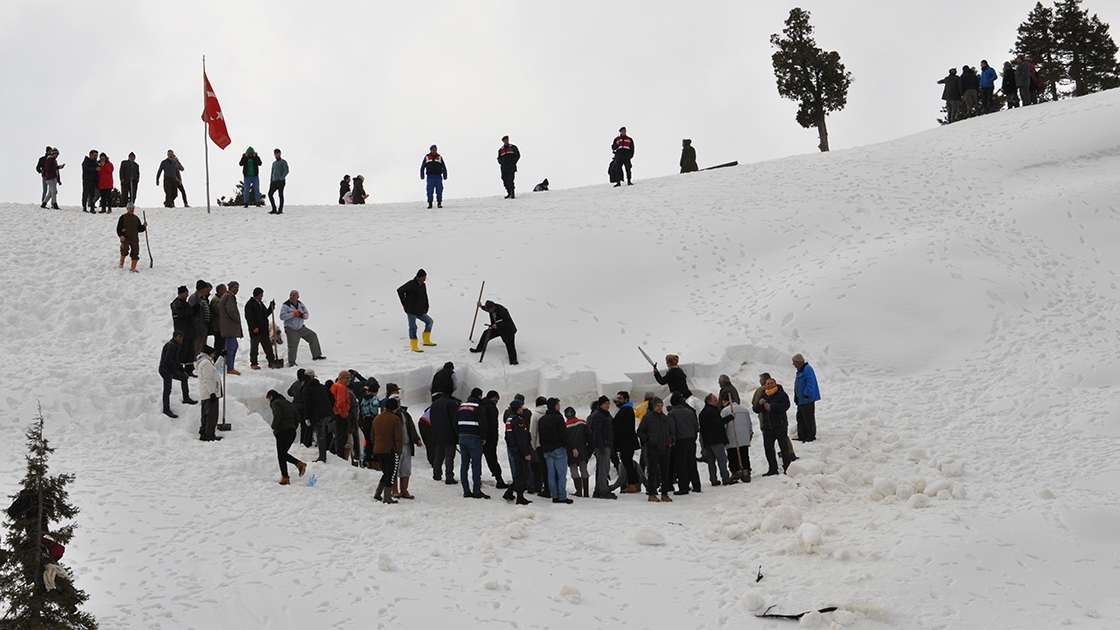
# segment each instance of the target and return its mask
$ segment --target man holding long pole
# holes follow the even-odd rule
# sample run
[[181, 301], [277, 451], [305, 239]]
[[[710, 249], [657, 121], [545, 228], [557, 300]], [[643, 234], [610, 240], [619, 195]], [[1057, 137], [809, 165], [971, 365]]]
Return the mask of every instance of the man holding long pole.
[[515, 342], [515, 336], [517, 329], [508, 311], [503, 305], [488, 300], [483, 304], [478, 305], [489, 314], [491, 322], [483, 332], [476, 347], [469, 350], [473, 353], [484, 353], [488, 342], [494, 337], [500, 337], [506, 346], [511, 366], [518, 364]]

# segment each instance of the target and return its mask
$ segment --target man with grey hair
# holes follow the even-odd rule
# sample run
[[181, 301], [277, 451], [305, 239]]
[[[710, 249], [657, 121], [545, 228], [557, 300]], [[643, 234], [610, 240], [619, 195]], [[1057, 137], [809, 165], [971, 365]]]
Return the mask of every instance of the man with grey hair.
[[232, 375], [240, 375], [239, 371], [235, 369], [235, 361], [240, 339], [244, 336], [240, 312], [238, 308], [236, 296], [239, 290], [239, 283], [231, 280], [227, 285], [227, 290], [220, 298], [218, 308], [219, 328], [224, 340], [226, 355], [226, 373]]
[[322, 354], [317, 334], [305, 324], [308, 314], [307, 308], [299, 299], [300, 295], [298, 291], [292, 289], [288, 300], [282, 303], [280, 317], [283, 323], [288, 344], [288, 367], [295, 367], [299, 341], [306, 340], [309, 345], [313, 360], [321, 360], [326, 358]]
[[796, 417], [799, 441], [808, 442], [814, 441], [816, 434], [815, 411], [815, 402], [821, 398], [817, 381], [814, 370], [804, 359], [805, 358], [799, 353], [792, 356], [792, 362], [797, 371], [795, 387], [794, 403], [797, 407]]
[[737, 404], [741, 403], [739, 393], [726, 374], [721, 374], [718, 378], [719, 391], [718, 398], [719, 400], [723, 400], [727, 395], [731, 395], [731, 400]]

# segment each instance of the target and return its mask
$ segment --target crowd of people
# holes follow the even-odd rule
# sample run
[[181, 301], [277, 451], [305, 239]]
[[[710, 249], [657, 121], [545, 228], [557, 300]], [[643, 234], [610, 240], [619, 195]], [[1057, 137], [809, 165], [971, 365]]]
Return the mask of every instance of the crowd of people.
[[[135, 203], [140, 177], [139, 165], [133, 152], [116, 170], [106, 154], [92, 150], [82, 163], [83, 182], [82, 207], [84, 212], [110, 213], [115, 203], [112, 196], [115, 169], [120, 182], [120, 207]], [[444, 182], [449, 178], [446, 163], [433, 143], [421, 163], [420, 178], [425, 181], [428, 208], [442, 208]], [[260, 177], [263, 160], [250, 145], [238, 160], [242, 171], [242, 207], [263, 206]], [[36, 168], [42, 179], [41, 207], [58, 209], [57, 192], [64, 164], [58, 162], [59, 150], [48, 146], [43, 156], [39, 158]], [[161, 162], [156, 177], [157, 188], [162, 183], [165, 193], [164, 206], [172, 209], [181, 193], [184, 207], [189, 207], [182, 179], [183, 166], [172, 150], [168, 150], [166, 159]], [[632, 185], [631, 161], [634, 154], [634, 141], [623, 126], [612, 143], [612, 158], [608, 171], [610, 182], [620, 187], [624, 174], [627, 185]], [[509, 143], [509, 136], [503, 136], [497, 157], [506, 200], [515, 198], [517, 164], [521, 156], [518, 146]], [[271, 208], [270, 214], [283, 214], [284, 194], [289, 168], [278, 147], [271, 165], [267, 197]], [[364, 189], [365, 178], [361, 174], [353, 178], [347, 173], [339, 183], [338, 204], [365, 204], [369, 196]], [[682, 141], [681, 174], [698, 170], [695, 150], [688, 138]], [[549, 191], [549, 182], [547, 178], [532, 188], [534, 192]], [[95, 210], [98, 201], [102, 210]]]
[[959, 76], [956, 68], [950, 68], [947, 76], [937, 82], [944, 85], [942, 97], [946, 104], [946, 122], [952, 123], [962, 119], [989, 113], [1000, 109], [994, 102], [997, 80], [1009, 109], [1022, 106], [1035, 104], [1044, 86], [1036, 71], [1031, 57], [1020, 54], [1013, 61], [1004, 61], [1001, 75], [983, 59], [978, 69], [964, 65]]

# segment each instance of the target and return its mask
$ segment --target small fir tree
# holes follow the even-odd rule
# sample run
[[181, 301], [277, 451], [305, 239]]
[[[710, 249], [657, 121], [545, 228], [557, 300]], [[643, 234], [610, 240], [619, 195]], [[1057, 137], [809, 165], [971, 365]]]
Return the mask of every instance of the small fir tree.
[[70, 578], [56, 577], [54, 590], [48, 590], [44, 581], [44, 572], [48, 564], [58, 564], [42, 541], [45, 537], [60, 545], [68, 544], [73, 535], [73, 524], [51, 527], [60, 521], [73, 519], [79, 510], [69, 503], [66, 486], [75, 479], [71, 474], [48, 476], [47, 457], [54, 451], [43, 436], [44, 419], [41, 410], [27, 433], [28, 446], [27, 472], [15, 501], [5, 522], [6, 533], [3, 547], [0, 551], [0, 608], [4, 613], [0, 620], [0, 630], [90, 630], [98, 627], [93, 615], [78, 610], [88, 596], [74, 586]]
[[795, 120], [804, 128], [815, 127], [818, 131], [820, 140], [819, 149], [824, 152], [829, 150], [826, 116], [831, 112], [840, 110], [846, 105], [847, 93], [853, 77], [841, 62], [839, 53], [822, 51], [816, 44], [812, 36], [814, 28], [809, 24], [810, 12], [794, 7], [785, 22], [786, 26], [781, 35], [773, 34], [770, 40], [772, 45], [778, 49], [772, 57], [778, 92], [783, 97], [800, 103]]

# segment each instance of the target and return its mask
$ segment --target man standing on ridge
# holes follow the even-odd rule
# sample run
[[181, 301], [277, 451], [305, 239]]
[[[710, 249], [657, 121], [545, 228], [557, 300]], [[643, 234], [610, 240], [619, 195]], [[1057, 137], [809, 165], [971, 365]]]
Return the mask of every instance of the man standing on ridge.
[[515, 198], [515, 187], [514, 180], [517, 169], [516, 164], [520, 158], [520, 154], [517, 146], [509, 143], [508, 135], [502, 137], [503, 146], [498, 150], [497, 160], [500, 164], [502, 181], [507, 193], [505, 199], [511, 199]]
[[126, 207], [135, 203], [140, 176], [139, 166], [134, 152], [130, 152], [126, 160], [121, 161], [118, 171], [122, 201]]
[[632, 185], [631, 176], [631, 160], [634, 154], [634, 143], [632, 138], [627, 135], [626, 127], [622, 126], [619, 130], [619, 134], [614, 140], [612, 144], [612, 151], [614, 155], [614, 163], [613, 167], [618, 176], [618, 180], [615, 185], [617, 187], [621, 186], [622, 169], [625, 168], [625, 172], [627, 185]]
[[690, 139], [682, 139], [682, 150], [680, 162], [681, 173], [695, 172], [699, 170], [696, 157], [696, 152]]
[[428, 209], [432, 209], [433, 195], [434, 191], [438, 208], [442, 208], [443, 181], [447, 180], [447, 169], [443, 159], [438, 152], [437, 145], [433, 144], [430, 148], [430, 152], [426, 154], [422, 162], [420, 174], [420, 178], [427, 181], [427, 193]]
[[45, 154], [39, 158], [36, 168], [36, 172], [40, 174], [42, 183], [41, 208], [46, 208], [48, 187], [47, 180], [44, 169], [46, 161], [52, 156], [52, 147], [47, 146], [45, 150]]
[[990, 113], [992, 109], [992, 100], [996, 81], [999, 77], [995, 69], [990, 66], [986, 60], [981, 60], [981, 71], [979, 79], [981, 107], [981, 113], [984, 114]]
[[798, 430], [798, 441], [811, 442], [815, 440], [816, 433], [815, 412], [815, 402], [821, 398], [817, 381], [814, 370], [799, 353], [792, 356], [792, 362], [797, 371], [794, 401], [797, 407], [796, 418]]
[[942, 98], [946, 104], [946, 121], [951, 124], [956, 121], [959, 117], [962, 95], [960, 78], [956, 73], [956, 68], [950, 68], [946, 77], [937, 82], [944, 85]]
[[163, 186], [165, 193], [165, 199], [164, 206], [168, 208], [173, 208], [175, 200], [178, 195], [181, 178], [180, 172], [185, 170], [174, 154], [173, 150], [167, 150], [167, 158], [161, 162], [157, 171], [156, 184], [159, 187], [161, 175], [163, 176]]
[[83, 161], [82, 166], [83, 189], [82, 196], [82, 206], [83, 212], [96, 213], [96, 208], [98, 197], [98, 152], [92, 149]]
[[261, 158], [250, 145], [240, 159], [239, 164], [242, 168], [243, 172], [243, 207], [247, 208], [250, 203], [250, 188], [252, 189], [253, 195], [253, 205], [261, 205], [261, 199], [259, 179], [259, 173], [262, 162]]
[[426, 273], [425, 269], [419, 269], [415, 277], [398, 288], [397, 293], [408, 318], [408, 330], [411, 348], [412, 352], [423, 352], [418, 346], [416, 321], [420, 320], [426, 325], [423, 334], [423, 346], [435, 346], [430, 337], [433, 324], [432, 318], [428, 315], [429, 305], [426, 287]]
[[[271, 208], [270, 214], [282, 214], [284, 203], [284, 189], [286, 181], [286, 177], [289, 172], [287, 161], [281, 158], [281, 150], [278, 148], [273, 151], [275, 159], [271, 167], [270, 187], [268, 193], [268, 197]], [[275, 202], [273, 194], [278, 192], [280, 202], [278, 208]]]

